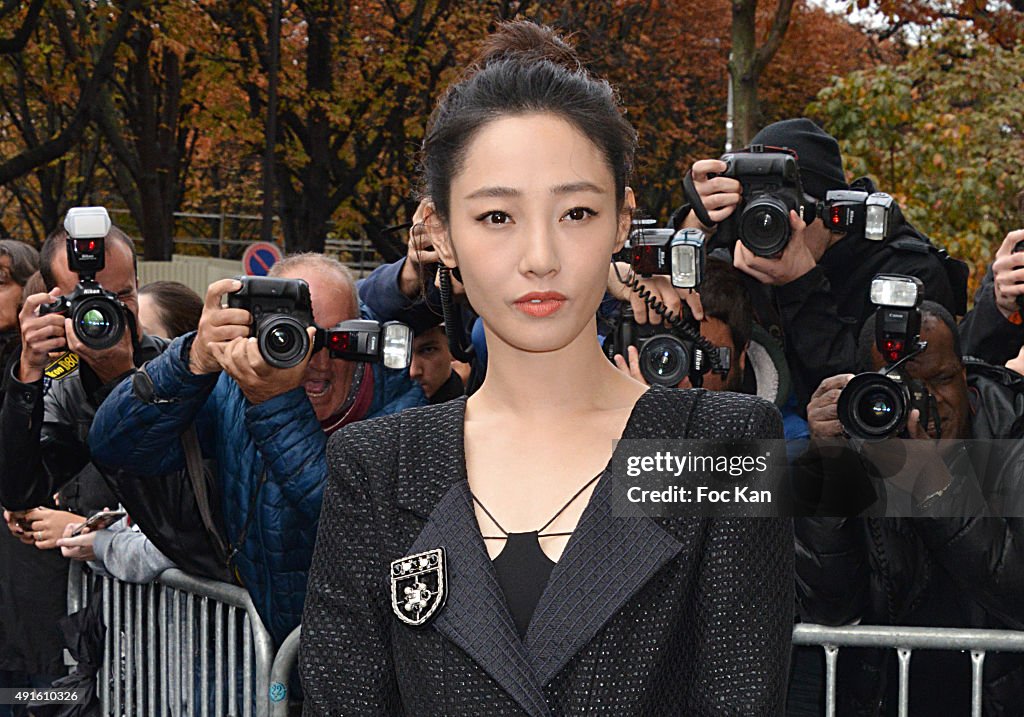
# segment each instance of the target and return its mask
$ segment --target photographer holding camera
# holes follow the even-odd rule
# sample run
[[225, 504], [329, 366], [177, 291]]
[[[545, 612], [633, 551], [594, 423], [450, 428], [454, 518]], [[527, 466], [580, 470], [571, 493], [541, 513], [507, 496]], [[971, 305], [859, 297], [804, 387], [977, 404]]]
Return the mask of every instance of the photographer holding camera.
[[[350, 271], [341, 263], [320, 254], [299, 254], [275, 263], [268, 278], [226, 279], [213, 283], [208, 289], [198, 331], [176, 339], [166, 352], [113, 392], [99, 412], [89, 439], [98, 464], [137, 472], [164, 473], [184, 468], [186, 458], [179, 435], [195, 424], [204, 458], [217, 460], [213, 488], [221, 512], [230, 568], [249, 592], [265, 624], [279, 643], [300, 621], [327, 468], [325, 456], [326, 437], [342, 425], [426, 403], [422, 390], [409, 378], [408, 371], [341, 357], [328, 328], [371, 313], [359, 303]], [[354, 330], [335, 337], [341, 342], [359, 343], [366, 337]]]
[[[86, 437], [96, 409], [115, 385], [137, 366], [158, 355], [167, 342], [137, 333], [138, 298], [134, 248], [131, 239], [111, 223], [102, 206], [70, 209], [63, 229], [54, 232], [43, 245], [40, 255], [42, 277], [49, 292], [27, 296], [20, 313], [21, 351], [8, 367], [6, 396], [0, 412], [0, 502], [10, 511], [23, 511], [50, 504], [52, 495], [75, 477], [85, 473], [93, 477], [90, 483], [103, 484], [91, 464]], [[113, 497], [106, 493], [92, 501], [96, 508], [113, 502]], [[51, 352], [64, 352], [54, 360]]]
[[[751, 148], [763, 147], [763, 152], [736, 152], [722, 160], [699, 160], [685, 181], [688, 203], [675, 213], [685, 226], [702, 226], [709, 232], [722, 223], [730, 236], [714, 238], [718, 245], [730, 250], [734, 265], [755, 280], [750, 284], [759, 323], [783, 338], [800, 408], [806, 405], [812, 391], [825, 377], [851, 371], [858, 330], [873, 309], [867, 301], [867, 286], [876, 273], [898, 273], [921, 278], [927, 296], [960, 316], [966, 311], [966, 267], [947, 256], [901, 217], [886, 195], [879, 195], [867, 177], [847, 185], [837, 141], [807, 118], [778, 121], [755, 135]], [[756, 199], [759, 204], [752, 212], [744, 203]], [[765, 174], [769, 159], [776, 164]], [[872, 211], [877, 218], [877, 226], [871, 224]]]
[[[796, 519], [798, 600], [802, 618], [813, 622], [1023, 629], [1020, 595], [1024, 587], [1024, 559], [1017, 547], [1024, 536], [1024, 523], [1018, 517], [1024, 507], [1024, 459], [1019, 442], [978, 439], [1020, 439], [1019, 415], [1024, 415], [1024, 379], [1007, 370], [963, 359], [955, 321], [943, 307], [927, 300], [920, 305], [920, 337], [886, 332], [902, 318], [885, 306], [866, 322], [859, 345], [860, 391], [849, 373], [828, 378], [817, 388], [807, 410], [813, 437], [841, 441], [845, 433], [868, 441], [855, 453], [853, 445], [829, 456], [822, 452], [807, 464], [821, 478], [820, 495], [832, 494], [832, 504], [817, 515], [844, 515], [834, 497], [853, 494], [849, 484], [885, 475], [885, 484], [875, 483], [887, 501], [887, 513], [936, 519], [811, 517]], [[967, 714], [970, 702], [970, 665], [951, 653], [925, 651], [914, 656], [910, 679], [920, 684], [942, 684], [943, 690], [911, 690], [910, 714]], [[841, 705], [838, 714], [875, 715], [880, 704], [896, 705], [896, 670], [891, 651], [853, 650], [839, 663], [839, 689], [852, 698]], [[1019, 714], [1024, 707], [1024, 658], [1007, 654], [986, 658], [983, 696], [986, 714]], [[907, 389], [900, 400], [880, 371]], [[910, 441], [872, 441], [901, 431]], [[885, 466], [893, 456], [900, 456], [899, 463]]]

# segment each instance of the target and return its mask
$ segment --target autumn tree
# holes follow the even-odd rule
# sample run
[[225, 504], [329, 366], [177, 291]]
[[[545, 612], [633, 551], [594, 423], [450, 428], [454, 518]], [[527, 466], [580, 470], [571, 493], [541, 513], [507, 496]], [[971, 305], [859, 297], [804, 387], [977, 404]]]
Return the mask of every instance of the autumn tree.
[[881, 187], [899, 200], [906, 216], [950, 251], [973, 264], [975, 281], [1005, 233], [1019, 225], [1015, 197], [1024, 187], [1024, 88], [1024, 46], [1009, 50], [995, 44], [977, 41], [958, 23], [947, 24], [909, 55], [905, 63], [852, 73], [821, 92], [816, 102], [809, 108], [840, 141], [849, 173], [874, 175]]

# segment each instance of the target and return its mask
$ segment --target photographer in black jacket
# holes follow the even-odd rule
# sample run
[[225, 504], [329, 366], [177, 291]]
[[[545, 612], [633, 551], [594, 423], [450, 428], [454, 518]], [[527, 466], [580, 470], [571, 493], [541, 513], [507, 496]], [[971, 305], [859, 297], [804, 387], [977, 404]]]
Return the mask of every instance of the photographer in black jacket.
[[[86, 439], [95, 411], [111, 389], [137, 366], [158, 354], [167, 342], [138, 334], [136, 327], [138, 307], [137, 280], [133, 241], [119, 229], [111, 225], [104, 239], [105, 265], [94, 278], [124, 306], [126, 328], [119, 340], [110, 347], [97, 350], [84, 344], [73, 329], [70, 318], [63, 313], [40, 313], [40, 307], [75, 293], [81, 277], [71, 269], [67, 248], [69, 236], [63, 227], [46, 239], [40, 254], [41, 271], [48, 293], [28, 296], [20, 313], [21, 355], [11, 361], [6, 379], [7, 391], [0, 413], [0, 504], [11, 511], [23, 511], [51, 504], [51, 495], [77, 476], [96, 476]], [[64, 351], [58, 359], [51, 358], [51, 352]], [[103, 484], [99, 478], [88, 483]]]
[[[900, 369], [905, 378], [920, 380], [935, 401], [935, 409], [923, 427], [912, 412], [907, 432], [915, 441], [900, 442], [912, 454], [902, 475], [918, 473], [912, 482], [891, 479], [879, 492], [887, 496], [889, 512], [903, 500], [911, 501], [897, 512], [922, 518], [852, 518], [822, 517], [797, 519], [797, 596], [801, 618], [809, 622], [1024, 629], [1024, 558], [1019, 549], [1024, 530], [1024, 512], [1024, 446], [1018, 440], [995, 443], [982, 439], [1020, 439], [1024, 404], [1024, 379], [1005, 369], [963, 359], [955, 322], [941, 305], [924, 302], [920, 335], [928, 346]], [[971, 660], [954, 651], [916, 651], [911, 662], [910, 714], [967, 714], [970, 710]], [[848, 649], [839, 662], [839, 694], [844, 694], [837, 715], [875, 715], [884, 703], [895, 712], [897, 679], [894, 651]], [[1024, 657], [1010, 653], [989, 655], [985, 662], [983, 699], [985, 714], [1020, 714], [1024, 708]], [[844, 433], [837, 410], [838, 397], [852, 376], [840, 374], [821, 383], [807, 409], [814, 438], [839, 438]], [[874, 343], [874, 316], [865, 325], [860, 344], [861, 370], [876, 371], [885, 365]], [[833, 460], [841, 469], [824, 480], [863, 478], [854, 458]]]
[[[852, 371], [858, 331], [871, 312], [867, 288], [877, 273], [904, 274], [922, 279], [926, 298], [939, 302], [957, 316], [966, 312], [966, 266], [949, 258], [907, 221], [898, 221], [883, 241], [869, 241], [863, 233], [833, 234], [817, 216], [805, 222], [794, 212], [790, 213], [792, 236], [778, 256], [757, 256], [739, 241], [729, 248], [735, 265], [752, 278], [750, 289], [759, 314], [758, 322], [783, 338], [800, 408], [806, 405], [812, 391], [825, 377]], [[867, 177], [847, 185], [837, 141], [807, 118], [779, 121], [761, 130], [751, 144], [795, 150], [805, 199], [822, 202], [830, 190], [857, 189], [870, 193], [877, 191]], [[702, 202], [711, 221], [717, 224], [729, 217], [744, 200], [740, 181], [716, 174], [726, 171], [726, 164], [719, 160], [699, 160], [691, 169], [693, 192], [688, 192], [688, 200]], [[689, 203], [676, 212], [677, 224], [696, 227], [702, 224]]]
[[1021, 308], [1024, 301], [1024, 229], [1007, 233], [975, 296], [974, 306], [961, 323], [959, 329], [965, 353], [993, 364], [1004, 364], [1018, 354], [1024, 344], [1024, 313]]

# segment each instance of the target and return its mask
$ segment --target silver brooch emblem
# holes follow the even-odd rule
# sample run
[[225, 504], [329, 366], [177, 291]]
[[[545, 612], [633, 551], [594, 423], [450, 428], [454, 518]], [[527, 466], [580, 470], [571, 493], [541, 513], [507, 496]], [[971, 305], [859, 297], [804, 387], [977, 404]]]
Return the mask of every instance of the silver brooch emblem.
[[392, 604], [393, 611], [401, 621], [412, 626], [422, 626], [442, 608], [447, 594], [445, 553], [443, 548], [437, 548], [418, 554], [404, 557], [392, 562], [390, 568], [390, 577]]

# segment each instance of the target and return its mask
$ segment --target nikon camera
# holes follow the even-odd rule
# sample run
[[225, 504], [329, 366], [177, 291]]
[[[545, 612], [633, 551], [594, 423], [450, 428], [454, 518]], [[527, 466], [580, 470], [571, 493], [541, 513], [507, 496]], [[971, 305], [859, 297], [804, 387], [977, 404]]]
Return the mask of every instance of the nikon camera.
[[71, 295], [58, 297], [54, 302], [40, 306], [39, 315], [62, 314], [71, 319], [74, 333], [82, 343], [94, 350], [108, 349], [120, 341], [125, 331], [127, 309], [115, 294], [103, 288], [94, 278], [105, 266], [105, 239], [111, 228], [111, 223], [107, 210], [100, 206], [90, 207], [76, 207], [69, 210], [65, 218], [64, 227], [67, 233], [66, 246], [69, 269], [79, 274], [79, 281]]
[[[241, 276], [235, 278], [242, 283], [241, 289], [228, 295], [227, 307], [248, 310], [252, 316], [251, 336], [256, 337], [261, 355], [268, 365], [278, 368], [289, 368], [300, 364], [311, 347], [307, 327], [315, 326], [308, 283], [301, 279]], [[328, 329], [317, 327], [313, 350], [327, 349], [332, 358], [363, 362], [383, 362], [387, 368], [405, 369], [411, 361], [412, 332], [409, 327], [398, 322], [381, 323], [370, 320], [352, 319]]]
[[720, 159], [728, 165], [725, 171], [711, 176], [724, 176], [738, 180], [742, 187], [742, 200], [733, 213], [718, 225], [718, 240], [730, 246], [738, 239], [755, 255], [766, 257], [774, 256], [782, 252], [788, 244], [791, 234], [789, 211], [794, 210], [803, 215], [804, 196], [795, 153], [785, 148], [767, 148], [762, 145], [751, 145], [748, 149], [723, 155]]
[[838, 417], [848, 436], [865, 440], [879, 440], [896, 436], [906, 436], [906, 427], [910, 412], [916, 408], [920, 411], [920, 424], [927, 426], [934, 401], [921, 381], [906, 377], [900, 368], [903, 363], [926, 348], [927, 342], [920, 340], [921, 315], [919, 309], [923, 292], [923, 283], [915, 277], [897, 275], [877, 275], [871, 283], [871, 301], [879, 307], [876, 312], [875, 336], [876, 346], [887, 365], [881, 371], [858, 374], [850, 380], [840, 394], [837, 407]]

